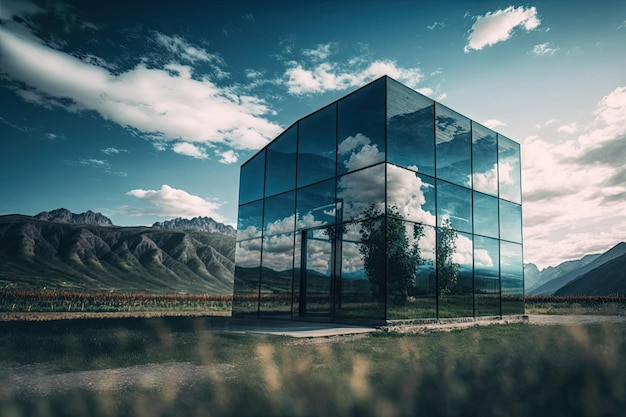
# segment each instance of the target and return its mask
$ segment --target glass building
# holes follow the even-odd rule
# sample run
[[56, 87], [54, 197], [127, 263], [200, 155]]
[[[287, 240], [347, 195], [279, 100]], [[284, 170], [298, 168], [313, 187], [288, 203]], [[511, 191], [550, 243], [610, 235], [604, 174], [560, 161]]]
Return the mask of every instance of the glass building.
[[233, 316], [312, 321], [384, 323], [395, 320], [419, 320], [524, 314], [524, 300], [520, 148], [519, 144], [385, 76], [294, 123], [241, 167], [233, 311]]

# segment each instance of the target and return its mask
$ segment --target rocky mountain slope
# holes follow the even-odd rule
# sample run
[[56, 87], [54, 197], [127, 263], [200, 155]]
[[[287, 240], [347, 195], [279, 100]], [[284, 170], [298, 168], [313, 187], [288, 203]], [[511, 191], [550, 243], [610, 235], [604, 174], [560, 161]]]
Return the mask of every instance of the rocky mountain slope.
[[567, 261], [553, 267], [551, 266], [540, 271], [535, 264], [525, 264], [524, 268], [525, 276], [525, 285], [526, 293], [530, 293], [541, 286], [553, 280], [570, 272], [583, 267], [592, 262], [602, 254], [589, 254], [591, 255], [586, 255], [582, 258], [577, 260]]
[[105, 222], [98, 213], [75, 215], [57, 210], [36, 216], [10, 215], [0, 216], [0, 288], [59, 289], [78, 291], [102, 291], [156, 293], [193, 293], [232, 294], [233, 281], [235, 238], [223, 234], [171, 229], [165, 230], [147, 227], [119, 227], [101, 224]]
[[34, 218], [47, 221], [54, 222], [77, 224], [89, 224], [94, 225], [109, 226], [113, 225], [110, 219], [100, 213], [96, 213], [90, 210], [84, 213], [76, 214], [64, 208], [60, 208], [49, 212], [42, 212], [34, 216]]
[[178, 218], [162, 222], [157, 222], [152, 225], [153, 228], [168, 230], [176, 229], [181, 230], [197, 231], [209, 233], [218, 233], [233, 237], [236, 237], [236, 230], [231, 226], [220, 223], [209, 217], [194, 217], [196, 218], [188, 219]]
[[626, 254], [623, 254], [580, 276], [559, 289], [554, 294], [558, 296], [579, 295], [615, 295], [617, 294], [626, 295]]

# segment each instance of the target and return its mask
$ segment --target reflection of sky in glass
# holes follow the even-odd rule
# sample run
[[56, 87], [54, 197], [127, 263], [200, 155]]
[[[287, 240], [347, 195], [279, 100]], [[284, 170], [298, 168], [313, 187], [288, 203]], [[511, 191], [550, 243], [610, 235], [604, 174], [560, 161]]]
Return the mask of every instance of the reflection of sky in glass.
[[297, 213], [296, 226], [298, 230], [320, 226], [326, 224], [333, 224], [335, 221], [336, 208], [335, 199], [335, 179], [327, 181], [297, 190]]
[[265, 150], [263, 150], [252, 159], [242, 166], [240, 172], [239, 204], [247, 203], [259, 199], [263, 197], [264, 187], [265, 165]]
[[522, 242], [522, 229], [521, 214], [522, 216], [521, 206], [500, 199], [500, 238], [504, 240], [520, 243]]
[[472, 151], [473, 185], [474, 189], [486, 193], [497, 196], [498, 189], [497, 164], [497, 148], [496, 133], [477, 123], [472, 122]]
[[523, 279], [523, 266], [522, 245], [510, 242], [500, 241], [501, 273], [503, 277], [513, 278], [521, 280]]
[[365, 210], [373, 206], [384, 213], [385, 187], [385, 178], [384, 163], [379, 165], [342, 176], [338, 179], [337, 192], [337, 198], [343, 202], [343, 207], [342, 218], [346, 221], [363, 217]]
[[434, 176], [434, 101], [392, 80], [388, 80], [387, 112], [387, 161], [406, 168], [410, 167], [418, 172]]
[[297, 131], [297, 126], [293, 126], [285, 132], [271, 143], [267, 148], [266, 161], [266, 170], [265, 193], [266, 196], [272, 195], [291, 190], [295, 188], [296, 161]]
[[389, 207], [396, 207], [403, 219], [435, 226], [435, 194], [434, 179], [426, 176], [420, 175], [412, 171], [388, 164], [387, 167], [387, 203]]
[[465, 117], [437, 103], [435, 107], [436, 115], [436, 157], [437, 177], [467, 187], [471, 187], [471, 162], [470, 121]]
[[491, 237], [498, 238], [498, 224], [497, 220], [498, 216], [498, 199], [478, 192], [473, 192], [473, 201], [474, 207], [473, 211], [474, 221], [474, 233], [480, 235]]
[[495, 239], [479, 236], [474, 236], [474, 265], [476, 274], [480, 274], [482, 276], [493, 277], [497, 278], [499, 273], [499, 241]]
[[521, 173], [520, 146], [515, 142], [501, 135], [498, 135], [498, 155], [499, 177], [499, 197], [520, 204], [521, 202]]
[[262, 267], [265, 268], [280, 272], [293, 269], [293, 262], [294, 234], [285, 234], [283, 235], [276, 235], [263, 238], [263, 246]]
[[236, 263], [237, 267], [248, 268], [260, 267], [261, 257], [262, 240], [259, 238], [256, 239], [248, 240], [246, 241], [238, 242], [236, 248]]
[[266, 234], [277, 234], [293, 232], [295, 227], [295, 192], [290, 192], [265, 199], [264, 222], [264, 230]]
[[263, 207], [263, 200], [259, 200], [239, 207], [237, 231], [237, 240], [242, 240], [261, 236]]
[[336, 113], [337, 105], [333, 104], [300, 121], [299, 125], [298, 140], [298, 186], [302, 186], [335, 176], [336, 164], [336, 150], [337, 146], [336, 133]]
[[451, 223], [451, 228], [461, 231], [472, 233], [472, 192], [468, 189], [450, 184], [446, 182], [437, 180], [437, 222], [438, 226], [442, 225], [444, 219], [449, 219]]
[[359, 250], [361, 236], [360, 229], [361, 225], [352, 223], [345, 225], [344, 229], [342, 247], [342, 278], [347, 279], [363, 279], [367, 278], [364, 268], [363, 258]]
[[307, 257], [306, 262], [307, 262], [306, 266], [307, 270], [314, 271], [327, 276], [330, 276], [331, 269], [332, 249], [332, 244], [325, 229], [316, 229], [308, 232], [307, 239], [306, 253]]

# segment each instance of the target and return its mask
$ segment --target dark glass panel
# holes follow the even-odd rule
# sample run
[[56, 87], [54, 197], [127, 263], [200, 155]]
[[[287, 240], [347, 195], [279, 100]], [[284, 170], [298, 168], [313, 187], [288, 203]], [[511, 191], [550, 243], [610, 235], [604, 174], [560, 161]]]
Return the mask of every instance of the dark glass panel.
[[337, 142], [336, 138], [337, 130], [336, 117], [337, 105], [333, 104], [307, 117], [299, 122], [298, 145], [298, 187], [300, 187], [336, 176], [336, 156]]
[[475, 308], [476, 316], [500, 316], [500, 288], [499, 269], [500, 265], [499, 248], [499, 240], [478, 236], [474, 236], [474, 265], [475, 299]]
[[508, 242], [500, 241], [500, 263], [501, 275], [502, 297], [502, 315], [520, 314], [524, 314], [524, 285], [523, 264], [522, 245]]
[[327, 321], [332, 319], [332, 307], [334, 284], [334, 277], [333, 258], [336, 241], [334, 237], [334, 227], [304, 231], [302, 232], [301, 249], [302, 274], [300, 288], [302, 293], [300, 297], [300, 315], [308, 319]]
[[241, 167], [240, 172], [239, 205], [244, 204], [262, 198], [264, 191], [265, 165], [265, 150], [263, 150]]
[[388, 164], [387, 167], [387, 204], [389, 208], [394, 208], [397, 217], [406, 220], [434, 226], [436, 221], [435, 202], [435, 183], [433, 178], [413, 172], [409, 170]]
[[473, 192], [473, 220], [474, 234], [481, 235], [489, 237], [498, 238], [498, 199], [478, 192]]
[[520, 148], [519, 144], [501, 135], [498, 135], [498, 156], [499, 178], [499, 197], [520, 204], [521, 204], [521, 171]]
[[467, 187], [471, 187], [471, 146], [470, 123], [469, 119], [437, 103], [435, 107], [436, 125], [436, 174], [437, 178], [446, 180], [453, 183]]
[[296, 172], [297, 125], [294, 125], [278, 137], [267, 147], [266, 168], [265, 196], [270, 196], [294, 189], [295, 188]]
[[263, 207], [263, 200], [259, 200], [254, 202], [239, 206], [237, 230], [237, 241], [244, 240], [256, 237], [261, 237], [262, 233]]
[[391, 163], [429, 175], [434, 176], [434, 150], [435, 146], [434, 133], [434, 101], [389, 78], [387, 88], [387, 161]]
[[495, 132], [475, 122], [472, 122], [472, 167], [473, 187], [475, 190], [496, 196], [498, 195], [498, 177], [497, 166], [498, 155], [497, 136]]
[[264, 235], [270, 235], [287, 233], [295, 231], [295, 191], [293, 191], [265, 199], [264, 218]]
[[260, 303], [259, 310], [262, 317], [291, 318], [292, 290], [292, 284], [294, 272], [294, 234], [287, 234], [270, 236], [263, 239], [263, 251], [260, 284]]
[[297, 190], [297, 203], [296, 207], [297, 213], [296, 224], [297, 230], [307, 229], [335, 223], [337, 208], [335, 196], [335, 179], [327, 181], [303, 188]]
[[338, 101], [338, 123], [337, 172], [342, 173], [352, 171], [378, 163], [385, 160], [385, 79], [383, 78], [364, 87], [352, 94]]
[[342, 220], [349, 221], [372, 216], [372, 211], [383, 215], [385, 208], [385, 164], [380, 164], [376, 166], [339, 177], [337, 185], [337, 213], [338, 223]]
[[520, 243], [522, 242], [522, 210], [520, 205], [514, 204], [500, 199], [500, 239]]
[[259, 285], [262, 243], [260, 238], [238, 242], [236, 246], [236, 253], [234, 283], [233, 306], [233, 316], [237, 317], [244, 316], [257, 316], [258, 312], [259, 292]]
[[377, 218], [358, 223], [350, 223], [338, 227], [342, 242], [337, 254], [341, 260], [341, 278], [338, 290], [339, 294], [336, 310], [336, 317], [338, 321], [372, 320], [383, 321], [384, 317], [385, 265], [385, 246], [384, 218]]
[[436, 237], [434, 228], [389, 217], [387, 227], [387, 319], [391, 320], [400, 319], [415, 319], [436, 318], [436, 276], [435, 263]]
[[473, 248], [472, 235], [456, 231], [444, 226], [437, 229], [437, 272], [439, 305], [439, 318], [470, 317], [474, 315], [473, 302]]
[[448, 226], [456, 230], [471, 233], [472, 231], [472, 191], [466, 188], [457, 186], [443, 181], [437, 180], [437, 225], [441, 227], [446, 221]]

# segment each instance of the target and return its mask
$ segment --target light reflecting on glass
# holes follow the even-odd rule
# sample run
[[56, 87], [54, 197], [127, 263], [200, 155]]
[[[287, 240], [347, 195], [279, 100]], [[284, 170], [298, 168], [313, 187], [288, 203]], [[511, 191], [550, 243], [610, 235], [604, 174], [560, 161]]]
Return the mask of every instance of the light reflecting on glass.
[[333, 104], [301, 120], [299, 124], [298, 143], [298, 186], [300, 187], [336, 176], [336, 152], [337, 148], [336, 131], [337, 127], [336, 120], [337, 105]]
[[261, 150], [257, 155], [242, 166], [240, 172], [239, 204], [243, 204], [262, 198], [264, 191], [265, 167], [265, 150]]
[[519, 144], [501, 135], [498, 135], [498, 156], [499, 178], [499, 197], [520, 204], [521, 204], [521, 173], [520, 146]]
[[294, 125], [269, 144], [267, 148], [266, 165], [265, 196], [275, 195], [295, 188], [296, 168], [297, 130], [297, 125]]
[[472, 121], [472, 151], [473, 187], [475, 190], [496, 196], [498, 195], [498, 164], [497, 166], [498, 157], [497, 136], [495, 132], [477, 123]]
[[371, 217], [370, 208], [382, 214], [385, 210], [385, 164], [379, 164], [379, 165], [342, 176], [338, 178], [337, 189], [337, 197], [339, 206], [337, 216], [345, 221], [349, 221], [367, 217]]
[[259, 200], [254, 202], [239, 206], [237, 230], [237, 241], [244, 240], [256, 237], [261, 237], [262, 232], [263, 200]]
[[292, 232], [295, 230], [295, 192], [293, 191], [265, 199], [264, 218], [264, 234], [267, 235], [280, 234]]
[[293, 261], [294, 234], [287, 234], [270, 236], [263, 239], [263, 248], [262, 263], [260, 283], [260, 302], [259, 309], [260, 315], [264, 317], [289, 318], [291, 314], [292, 284], [294, 272]]
[[514, 204], [500, 199], [500, 239], [506, 240], [518, 243], [522, 243], [522, 210], [520, 205]]
[[443, 226], [444, 221], [448, 221], [450, 227], [456, 230], [472, 233], [472, 191], [466, 188], [457, 186], [443, 181], [437, 180], [437, 223], [439, 227]]
[[473, 246], [472, 235], [458, 232], [448, 227], [445, 222], [443, 226], [437, 229], [437, 274], [439, 305], [439, 318], [466, 317], [473, 317]]
[[332, 293], [334, 280], [333, 255], [335, 244], [333, 239], [334, 233], [334, 227], [304, 231], [305, 241], [302, 247], [302, 258], [304, 274], [303, 282], [300, 287], [302, 291], [300, 309], [301, 314], [310, 318], [318, 317], [326, 320], [330, 319], [332, 308]]
[[509, 314], [524, 314], [524, 286], [523, 263], [522, 245], [503, 241], [500, 241], [500, 252], [501, 260], [500, 265], [502, 293], [502, 312], [504, 315]]
[[335, 179], [327, 181], [303, 188], [297, 190], [297, 211], [296, 226], [298, 230], [313, 228], [329, 224], [334, 224], [338, 209], [342, 205], [337, 203], [335, 196]]
[[388, 164], [387, 167], [387, 203], [389, 207], [395, 207], [400, 218], [420, 223], [434, 226], [436, 221], [435, 204], [435, 183], [433, 178], [413, 172], [409, 170]]
[[498, 238], [499, 229], [498, 226], [498, 199], [478, 192], [473, 192], [473, 204], [474, 234], [495, 238]]
[[466, 187], [471, 187], [471, 146], [470, 123], [469, 119], [437, 103], [435, 106], [436, 128], [436, 177]]
[[352, 94], [340, 100], [338, 104], [338, 122], [337, 173], [343, 173], [352, 171], [384, 161], [385, 157], [385, 79], [381, 79], [366, 86]]
[[476, 316], [500, 316], [500, 290], [499, 269], [500, 265], [499, 248], [499, 240], [478, 236], [474, 236], [474, 269], [475, 291], [475, 308]]
[[434, 101], [393, 80], [389, 79], [387, 87], [388, 91], [387, 102], [387, 161], [395, 164], [427, 175], [434, 176], [434, 149], [435, 145], [434, 134]]
[[258, 312], [258, 297], [260, 274], [261, 255], [262, 243], [261, 238], [237, 242], [236, 250], [233, 303], [233, 316], [256, 316]]

